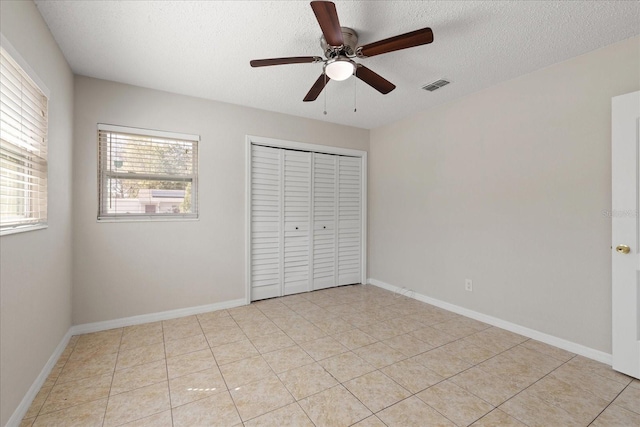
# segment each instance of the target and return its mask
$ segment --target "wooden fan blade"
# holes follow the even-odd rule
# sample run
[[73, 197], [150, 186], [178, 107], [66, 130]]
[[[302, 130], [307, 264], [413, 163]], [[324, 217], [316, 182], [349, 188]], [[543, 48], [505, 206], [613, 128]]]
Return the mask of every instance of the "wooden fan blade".
[[362, 65], [358, 64], [356, 71], [356, 77], [360, 79], [369, 85], [383, 94], [386, 94], [394, 90], [396, 86], [376, 73], [366, 67]]
[[362, 46], [357, 49], [357, 55], [360, 57], [370, 57], [399, 50], [426, 44], [433, 42], [433, 31], [429, 28], [424, 28], [419, 30], [418, 30], [382, 40]]
[[326, 84], [330, 80], [328, 76], [327, 77], [323, 72], [313, 85], [305, 97], [303, 101], [308, 102], [316, 100], [317, 98], [324, 88]]
[[295, 57], [275, 58], [269, 59], [251, 60], [250, 63], [251, 67], [258, 67], [289, 64], [306, 63], [322, 62], [322, 58], [315, 56], [305, 56], [303, 57]]
[[344, 44], [343, 36], [334, 2], [324, 1], [311, 1], [311, 6], [323, 33], [326, 42], [331, 46], [340, 46]]

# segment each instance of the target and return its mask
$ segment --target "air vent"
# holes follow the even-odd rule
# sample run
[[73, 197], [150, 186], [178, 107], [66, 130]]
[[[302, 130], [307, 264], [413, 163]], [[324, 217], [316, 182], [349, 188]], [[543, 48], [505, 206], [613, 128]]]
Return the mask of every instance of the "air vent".
[[451, 82], [449, 81], [444, 79], [440, 79], [429, 84], [423, 86], [422, 89], [432, 92], [439, 89], [444, 86], [449, 84]]

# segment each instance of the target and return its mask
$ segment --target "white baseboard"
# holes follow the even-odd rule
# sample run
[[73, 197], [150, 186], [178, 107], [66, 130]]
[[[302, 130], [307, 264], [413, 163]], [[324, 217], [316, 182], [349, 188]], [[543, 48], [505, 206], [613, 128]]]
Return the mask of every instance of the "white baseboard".
[[96, 332], [117, 328], [171, 319], [225, 309], [246, 305], [246, 299], [240, 299], [205, 305], [185, 308], [141, 315], [104, 321], [75, 325], [71, 327], [71, 334], [75, 335], [87, 333]]
[[372, 285], [394, 292], [402, 291], [402, 294], [415, 299], [438, 307], [515, 333], [522, 335], [565, 350], [606, 364], [611, 365], [612, 361], [612, 355], [595, 349], [516, 324], [446, 302], [395, 286], [389, 284], [369, 277], [367, 282]]
[[18, 427], [24, 416], [27, 412], [36, 395], [48, 377], [60, 356], [66, 347], [71, 337], [75, 335], [147, 323], [187, 316], [236, 307], [246, 305], [246, 299], [240, 299], [205, 305], [161, 312], [135, 316], [99, 322], [90, 323], [71, 326], [56, 348], [44, 367], [25, 395], [20, 403], [4, 427]]
[[8, 421], [5, 427], [18, 427], [40, 389], [48, 377], [60, 356], [67, 346], [72, 335], [70, 328], [63, 337], [39, 374]]

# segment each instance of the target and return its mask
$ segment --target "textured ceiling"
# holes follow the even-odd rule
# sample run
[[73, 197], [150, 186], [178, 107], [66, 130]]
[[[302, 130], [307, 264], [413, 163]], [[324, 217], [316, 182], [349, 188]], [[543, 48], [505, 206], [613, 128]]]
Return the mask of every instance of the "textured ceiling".
[[[360, 45], [424, 27], [432, 27], [435, 39], [432, 44], [395, 52], [359, 61], [395, 84], [397, 88], [388, 95], [382, 95], [359, 80], [351, 78], [343, 82], [329, 82], [326, 91], [327, 116], [323, 114], [324, 92], [315, 102], [303, 103], [302, 99], [322, 71], [322, 64], [301, 64], [251, 68], [249, 60], [275, 57], [323, 55], [318, 41], [321, 33], [308, 1], [35, 1], [73, 70], [77, 74], [365, 128], [374, 128], [504, 81], [636, 35], [640, 34], [640, 1], [335, 1], [341, 25], [353, 28], [359, 33]], [[421, 86], [442, 77], [450, 79], [454, 83], [432, 93], [421, 90]], [[354, 94], [357, 94], [357, 110], [354, 114]]]

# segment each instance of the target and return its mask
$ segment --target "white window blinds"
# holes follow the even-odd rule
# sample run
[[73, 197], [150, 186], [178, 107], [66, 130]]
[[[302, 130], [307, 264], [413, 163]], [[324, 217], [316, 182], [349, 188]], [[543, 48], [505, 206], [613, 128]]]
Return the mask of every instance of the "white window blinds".
[[0, 234], [6, 234], [24, 229], [46, 226], [47, 222], [47, 155], [48, 101], [42, 90], [38, 86], [4, 48], [0, 46]]
[[99, 206], [98, 219], [143, 219], [178, 218], [197, 218], [198, 212], [197, 194], [198, 136], [131, 128], [100, 124], [98, 128], [99, 152]]

